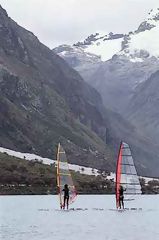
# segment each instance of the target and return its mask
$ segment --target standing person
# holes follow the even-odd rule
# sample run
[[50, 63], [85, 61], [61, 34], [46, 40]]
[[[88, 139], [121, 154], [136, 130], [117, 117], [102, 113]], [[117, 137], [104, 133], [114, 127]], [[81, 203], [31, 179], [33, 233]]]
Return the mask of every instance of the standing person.
[[65, 183], [64, 188], [62, 191], [64, 191], [64, 200], [63, 209], [65, 209], [65, 205], [67, 205], [67, 209], [68, 209], [69, 203], [69, 189], [67, 184], [66, 185]]
[[122, 185], [120, 185], [119, 194], [119, 206], [120, 210], [122, 205], [123, 208], [124, 210], [124, 191], [126, 191], [126, 189], [124, 189]]

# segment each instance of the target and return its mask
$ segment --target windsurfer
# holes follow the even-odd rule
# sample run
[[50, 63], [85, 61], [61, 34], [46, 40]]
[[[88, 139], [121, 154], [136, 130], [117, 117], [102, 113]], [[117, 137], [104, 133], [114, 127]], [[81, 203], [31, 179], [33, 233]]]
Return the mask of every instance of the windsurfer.
[[124, 210], [124, 191], [126, 191], [126, 189], [124, 189], [122, 185], [120, 185], [119, 194], [119, 206], [120, 210], [122, 205], [123, 208]]
[[67, 205], [67, 209], [68, 209], [69, 203], [69, 189], [67, 184], [66, 185], [65, 183], [64, 188], [62, 191], [64, 191], [64, 200], [63, 209], [65, 209], [65, 205]]

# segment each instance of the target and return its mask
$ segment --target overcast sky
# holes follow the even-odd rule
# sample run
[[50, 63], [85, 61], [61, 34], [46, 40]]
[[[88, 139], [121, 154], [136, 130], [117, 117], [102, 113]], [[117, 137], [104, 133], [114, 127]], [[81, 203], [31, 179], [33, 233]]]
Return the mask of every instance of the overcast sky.
[[71, 44], [83, 39], [92, 33], [100, 31], [105, 32], [126, 33], [136, 29], [140, 23], [144, 20], [148, 13], [152, 8], [159, 7], [159, 0], [0, 0], [2, 7], [6, 9], [10, 17], [12, 18], [22, 26], [33, 32], [41, 41], [51, 48], [52, 48], [61, 44]]

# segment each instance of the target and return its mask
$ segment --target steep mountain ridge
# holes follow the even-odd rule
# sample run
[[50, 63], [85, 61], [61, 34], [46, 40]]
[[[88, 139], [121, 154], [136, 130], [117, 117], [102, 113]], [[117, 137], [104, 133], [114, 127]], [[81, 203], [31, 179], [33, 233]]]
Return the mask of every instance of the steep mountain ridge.
[[131, 103], [127, 112], [127, 116], [131, 122], [132, 122], [137, 126], [140, 131], [145, 132], [147, 136], [147, 138], [151, 138], [151, 140], [158, 148], [159, 144], [159, 107], [158, 109], [159, 103], [159, 92], [158, 94], [159, 86], [159, 71], [158, 71], [153, 74], [143, 83], [138, 87], [136, 92], [133, 96], [131, 100]]
[[1, 134], [0, 143], [2, 146], [17, 150], [34, 152], [46, 156], [56, 158], [56, 146], [60, 140], [68, 150], [70, 162], [83, 163], [83, 165], [101, 168], [102, 167], [109, 168], [113, 166], [113, 161], [112, 154], [108, 146], [101, 140], [105, 126], [105, 121], [99, 108], [102, 103], [100, 96], [93, 88], [83, 81], [79, 74], [69, 67], [66, 62], [42, 44], [39, 41], [32, 33], [19, 26], [12, 20], [8, 16], [5, 10], [0, 8], [0, 80], [0, 89], [1, 93], [0, 100], [0, 107], [1, 111], [0, 122]]

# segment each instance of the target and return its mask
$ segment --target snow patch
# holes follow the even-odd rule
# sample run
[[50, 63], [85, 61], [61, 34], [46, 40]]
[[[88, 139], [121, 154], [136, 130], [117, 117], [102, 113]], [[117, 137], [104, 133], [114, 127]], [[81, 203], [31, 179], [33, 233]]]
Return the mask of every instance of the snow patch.
[[[46, 158], [44, 158], [38, 155], [34, 154], [27, 153], [23, 153], [11, 150], [6, 148], [0, 147], [0, 151], [1, 153], [5, 153], [11, 156], [13, 156], [18, 158], [23, 159], [30, 161], [38, 161], [44, 164], [50, 165], [51, 164], [57, 164], [57, 161], [52, 159]], [[75, 171], [75, 172], [79, 172], [81, 174], [89, 175], [93, 175], [95, 176], [100, 175], [98, 169], [91, 168], [73, 164], [69, 164], [69, 169]]]
[[150, 57], [154, 56], [158, 58], [159, 56], [159, 40], [158, 42], [159, 36], [159, 24], [157, 24], [157, 26], [152, 29], [148, 31], [141, 32], [135, 35], [132, 35], [129, 44], [129, 54], [131, 55], [135, 55], [136, 51], [143, 50], [149, 53], [150, 54], [149, 58]]
[[96, 55], [101, 56], [101, 60], [104, 61], [106, 61], [112, 58], [112, 56], [118, 53], [121, 49], [121, 44], [123, 39], [121, 38], [118, 39], [110, 40], [103, 41], [102, 39], [97, 41], [98, 42], [95, 42], [88, 46], [85, 51], [91, 53], [92, 53]]

